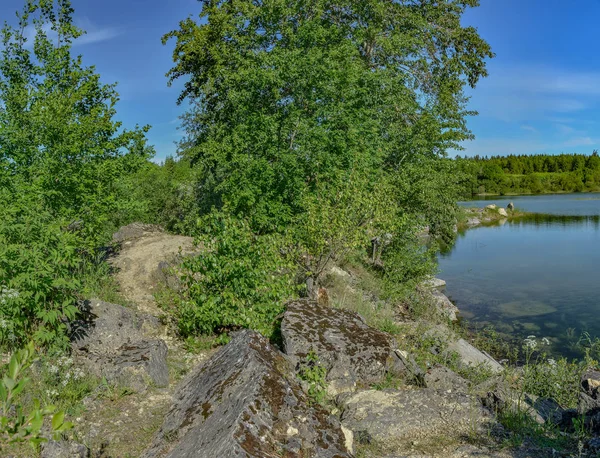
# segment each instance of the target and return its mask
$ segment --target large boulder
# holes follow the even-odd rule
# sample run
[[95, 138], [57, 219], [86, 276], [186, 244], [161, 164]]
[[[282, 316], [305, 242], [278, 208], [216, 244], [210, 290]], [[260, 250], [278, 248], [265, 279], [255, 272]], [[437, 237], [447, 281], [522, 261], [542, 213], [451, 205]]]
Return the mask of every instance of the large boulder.
[[84, 305], [84, 318], [73, 325], [72, 332], [72, 344], [73, 356], [78, 363], [86, 368], [88, 372], [104, 378], [109, 382], [129, 387], [137, 391], [143, 391], [150, 383], [160, 387], [168, 385], [169, 377], [167, 362], [167, 347], [163, 340], [145, 337], [145, 334], [154, 331], [160, 324], [156, 318], [138, 313], [122, 306], [101, 301], [93, 300]]
[[483, 407], [476, 397], [460, 393], [453, 393], [427, 388], [423, 389], [412, 389], [381, 391], [371, 390], [358, 392], [341, 400], [343, 405], [342, 424], [353, 431], [356, 437], [367, 436], [384, 443], [393, 442], [448, 435], [458, 435], [479, 430], [482, 425], [490, 421], [491, 413]]
[[354, 390], [361, 386], [366, 387], [383, 379], [388, 369], [400, 362], [394, 352], [395, 343], [390, 335], [369, 327], [358, 313], [347, 310], [328, 307], [306, 300], [300, 300], [289, 304], [281, 322], [281, 330], [284, 351], [298, 370], [309, 354], [313, 351], [327, 371], [328, 394], [333, 395]]
[[507, 211], [503, 208], [499, 208], [498, 211], [499, 214], [504, 217], [508, 217], [508, 215]]
[[260, 457], [282, 456], [297, 457], [341, 458], [350, 457], [346, 443], [346, 438], [338, 421], [318, 405], [311, 404], [298, 382], [288, 360], [262, 336], [252, 331], [247, 330], [237, 333], [229, 344], [222, 348], [205, 364], [196, 368], [174, 393], [175, 402], [144, 458], [167, 457], [171, 458]]

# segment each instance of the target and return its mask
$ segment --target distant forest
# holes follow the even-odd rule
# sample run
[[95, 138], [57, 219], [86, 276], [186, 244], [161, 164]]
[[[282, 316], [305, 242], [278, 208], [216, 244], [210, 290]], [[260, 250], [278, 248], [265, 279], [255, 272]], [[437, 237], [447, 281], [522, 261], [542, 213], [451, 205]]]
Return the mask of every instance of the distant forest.
[[470, 158], [457, 158], [457, 167], [466, 175], [463, 184], [463, 195], [467, 197], [482, 194], [527, 194], [559, 192], [573, 192], [600, 191], [600, 157], [596, 150], [590, 155], [578, 154], [542, 155], [516, 155], [484, 157], [477, 156]]

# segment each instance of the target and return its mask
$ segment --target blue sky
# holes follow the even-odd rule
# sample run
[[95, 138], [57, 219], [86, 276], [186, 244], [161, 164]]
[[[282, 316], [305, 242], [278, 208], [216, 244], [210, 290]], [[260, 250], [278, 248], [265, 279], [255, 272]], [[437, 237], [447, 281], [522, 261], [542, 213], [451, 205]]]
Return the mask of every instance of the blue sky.
[[[117, 107], [117, 117], [127, 127], [149, 124], [153, 127], [148, 136], [150, 144], [155, 145], [158, 161], [176, 152], [174, 142], [181, 138], [181, 133], [178, 129], [178, 117], [185, 109], [176, 105], [180, 84], [169, 88], [165, 74], [171, 67], [173, 44], [164, 46], [160, 43], [162, 35], [176, 28], [179, 21], [192, 14], [197, 15], [200, 10], [200, 3], [196, 0], [72, 0], [77, 25], [87, 30], [88, 34], [79, 40], [74, 52], [82, 54], [87, 65], [95, 65], [105, 83], [118, 82], [118, 89], [121, 99]], [[22, 8], [23, 0], [0, 0], [0, 22], [14, 22], [16, 11]]]
[[[469, 125], [476, 137], [474, 141], [465, 143], [466, 151], [459, 154], [475, 155], [572, 152], [589, 153], [600, 146], [600, 60], [598, 56], [597, 20], [600, 16], [600, 0], [481, 0], [481, 7], [469, 11], [463, 20], [465, 24], [476, 26], [484, 38], [490, 42], [497, 57], [489, 63], [490, 76], [481, 82], [471, 96], [470, 108], [478, 111], [480, 116], [469, 119]], [[180, 84], [168, 89], [165, 74], [171, 66], [172, 43], [164, 47], [160, 40], [163, 34], [176, 28], [179, 21], [192, 13], [195, 17], [201, 9], [198, 0], [73, 0], [77, 23], [89, 32], [76, 48], [87, 64], [94, 64], [105, 82], [118, 82], [121, 100], [118, 106], [118, 117], [127, 126], [150, 124], [149, 141], [156, 146], [158, 161], [176, 151], [174, 142], [181, 138], [178, 119], [184, 108], [176, 105]], [[23, 0], [0, 0], [0, 19], [12, 21], [16, 10], [22, 8]]]
[[491, 45], [497, 57], [489, 62], [490, 76], [481, 82], [472, 94], [470, 107], [479, 112], [479, 117], [469, 118], [469, 125], [476, 137], [474, 141], [465, 143], [466, 155], [482, 154], [539, 153], [590, 153], [595, 149], [600, 149], [600, 61], [598, 54], [597, 22], [600, 17], [600, 0], [567, 1], [563, 0], [481, 0], [481, 7], [471, 10], [464, 19], [464, 23], [476, 26], [481, 34]]

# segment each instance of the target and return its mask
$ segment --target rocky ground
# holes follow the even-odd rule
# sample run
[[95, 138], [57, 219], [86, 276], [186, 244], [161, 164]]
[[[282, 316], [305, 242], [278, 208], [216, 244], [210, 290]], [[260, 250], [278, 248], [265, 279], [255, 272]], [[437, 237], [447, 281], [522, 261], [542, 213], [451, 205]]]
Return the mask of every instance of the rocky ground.
[[[281, 319], [281, 341], [275, 344], [251, 330], [235, 332], [230, 343], [219, 349], [192, 354], [186, 350], [161, 321], [154, 294], [160, 286], [179, 287], [169, 272], [186, 255], [193, 253], [192, 239], [169, 235], [152, 226], [132, 225], [114, 235], [123, 248], [111, 261], [127, 307], [92, 299], [86, 304], [88, 316], [77, 325], [73, 340], [73, 358], [79, 367], [103, 380], [103, 385], [85, 400], [70, 442], [48, 443], [41, 454], [47, 458], [76, 457], [213, 458], [217, 457], [364, 458], [437, 457], [524, 457], [565, 456], [547, 446], [525, 443], [515, 446], [506, 443], [507, 434], [497, 417], [504, 412], [523, 411], [540, 425], [551, 422], [567, 433], [577, 415], [593, 430], [600, 421], [600, 373], [590, 371], [582, 380], [580, 411], [564, 410], [554, 402], [514, 392], [503, 375], [504, 367], [488, 354], [476, 348], [450, 325], [459, 311], [440, 290], [444, 282], [432, 278], [419, 287], [417, 292], [430, 307], [418, 319], [400, 309], [384, 312], [376, 293], [358, 270], [334, 266], [327, 276], [333, 306], [302, 300], [289, 304]], [[595, 456], [594, 442], [582, 444], [581, 456]], [[377, 329], [369, 324], [386, 312], [386, 323]]]

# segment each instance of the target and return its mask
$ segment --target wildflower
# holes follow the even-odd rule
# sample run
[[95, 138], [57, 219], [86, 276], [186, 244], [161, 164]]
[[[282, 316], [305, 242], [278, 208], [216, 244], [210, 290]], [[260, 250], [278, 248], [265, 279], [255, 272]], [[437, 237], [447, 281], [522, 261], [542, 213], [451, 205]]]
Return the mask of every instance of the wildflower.
[[534, 350], [536, 349], [538, 344], [535, 338], [535, 336], [528, 336], [524, 341], [524, 345], [527, 349]]
[[51, 374], [57, 374], [59, 370], [58, 366], [50, 365], [48, 369]]
[[548, 338], [546, 337], [545, 337], [541, 339], [542, 343], [545, 345], [550, 345], [550, 342]]
[[548, 365], [552, 367], [553, 368], [555, 368], [557, 365], [556, 361], [553, 359], [551, 358], [547, 360]]

